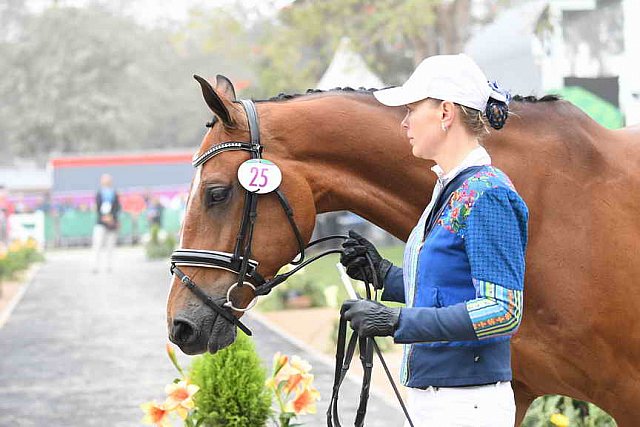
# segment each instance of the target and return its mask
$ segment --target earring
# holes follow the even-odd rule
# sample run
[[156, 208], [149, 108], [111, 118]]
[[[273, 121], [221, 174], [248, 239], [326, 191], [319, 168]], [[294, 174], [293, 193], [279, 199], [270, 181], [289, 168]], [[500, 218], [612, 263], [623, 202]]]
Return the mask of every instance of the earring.
[[447, 130], [447, 128], [444, 122], [445, 121], [441, 121], [441, 126], [442, 130], [446, 132]]

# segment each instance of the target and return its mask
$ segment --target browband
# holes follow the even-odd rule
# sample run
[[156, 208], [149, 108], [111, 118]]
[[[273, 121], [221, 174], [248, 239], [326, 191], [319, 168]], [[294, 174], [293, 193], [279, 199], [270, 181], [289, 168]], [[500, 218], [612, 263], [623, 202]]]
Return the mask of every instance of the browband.
[[203, 164], [216, 155], [226, 151], [238, 150], [242, 150], [246, 151], [253, 152], [257, 150], [262, 150], [262, 146], [251, 145], [251, 143], [230, 141], [232, 142], [226, 142], [215, 145], [193, 160], [192, 163], [193, 167], [196, 168]]

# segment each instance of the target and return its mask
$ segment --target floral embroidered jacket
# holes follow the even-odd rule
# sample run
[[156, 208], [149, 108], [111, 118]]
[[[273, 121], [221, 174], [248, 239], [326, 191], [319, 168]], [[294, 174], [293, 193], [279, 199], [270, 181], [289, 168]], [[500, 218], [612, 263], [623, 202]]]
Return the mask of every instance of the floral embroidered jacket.
[[[382, 299], [404, 302], [394, 340], [405, 345], [401, 376], [403, 384], [412, 387], [477, 385], [511, 380], [510, 337], [517, 330], [522, 318], [525, 257], [527, 238], [528, 208], [505, 173], [490, 164], [491, 160], [484, 148], [478, 147], [456, 168], [446, 175], [434, 166], [439, 178], [432, 200], [408, 239], [403, 268], [393, 267], [386, 276]], [[435, 199], [445, 184], [464, 168], [478, 165], [485, 166], [461, 184], [453, 193], [441, 216], [423, 241], [424, 223]]]

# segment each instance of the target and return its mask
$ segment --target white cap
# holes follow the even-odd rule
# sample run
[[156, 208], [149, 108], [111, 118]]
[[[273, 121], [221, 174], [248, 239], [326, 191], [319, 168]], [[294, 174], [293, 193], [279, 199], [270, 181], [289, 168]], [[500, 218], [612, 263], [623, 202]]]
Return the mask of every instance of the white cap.
[[508, 104], [507, 96], [493, 89], [482, 70], [471, 58], [464, 54], [456, 55], [439, 55], [428, 57], [421, 62], [406, 82], [401, 86], [376, 91], [373, 93], [377, 100], [388, 106], [397, 106], [409, 104], [428, 98], [433, 98], [452, 102], [481, 111], [485, 110], [489, 97]]

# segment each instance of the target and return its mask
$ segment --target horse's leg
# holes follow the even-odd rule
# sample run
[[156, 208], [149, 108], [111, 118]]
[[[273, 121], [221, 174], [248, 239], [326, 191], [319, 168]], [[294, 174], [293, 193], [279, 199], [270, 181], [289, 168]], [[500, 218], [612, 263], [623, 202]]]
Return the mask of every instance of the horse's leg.
[[516, 380], [515, 379], [512, 383], [514, 390], [515, 399], [516, 407], [516, 419], [515, 426], [520, 426], [524, 418], [529, 407], [534, 400], [537, 396], [533, 393], [522, 383]]

